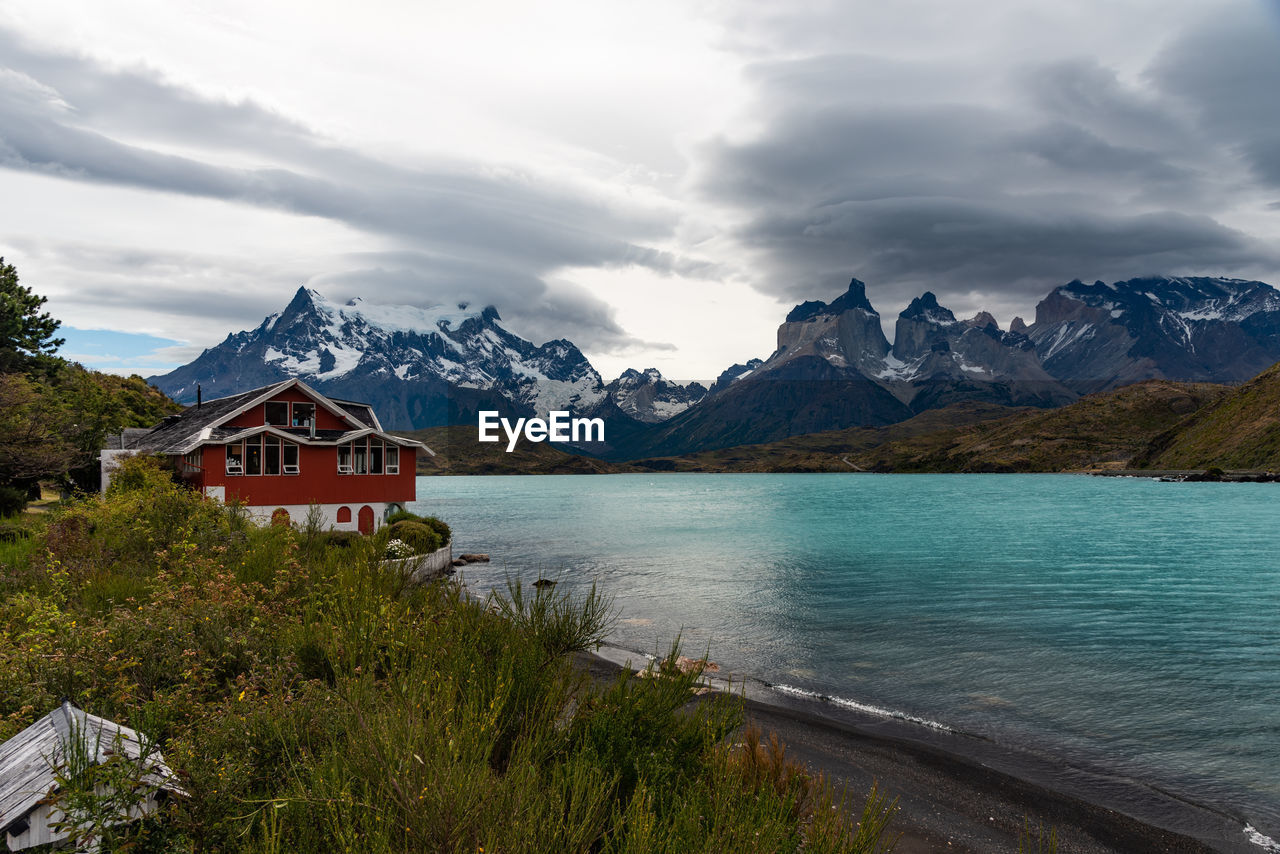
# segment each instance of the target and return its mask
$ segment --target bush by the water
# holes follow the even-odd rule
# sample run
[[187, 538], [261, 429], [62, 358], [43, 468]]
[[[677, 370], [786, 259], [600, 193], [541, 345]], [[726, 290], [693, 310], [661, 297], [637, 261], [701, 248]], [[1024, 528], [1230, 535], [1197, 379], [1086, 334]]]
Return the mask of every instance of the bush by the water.
[[777, 745], [749, 733], [732, 743], [742, 719], [741, 702], [728, 694], [690, 701], [699, 676], [676, 667], [675, 652], [645, 680], [622, 674], [611, 685], [594, 685], [574, 663], [574, 654], [599, 642], [611, 619], [608, 603], [594, 592], [574, 600], [544, 589], [529, 595], [518, 587], [476, 602], [447, 581], [421, 587], [382, 565], [379, 538], [363, 537], [330, 549], [317, 529], [253, 525], [243, 515], [182, 488], [142, 459], [112, 496], [81, 498], [55, 514], [44, 532], [0, 547], [0, 740], [8, 739], [67, 697], [82, 708], [155, 736], [188, 795], [171, 799], [155, 818], [120, 831], [113, 850], [263, 852], [502, 852], [871, 851], [881, 849], [889, 807], [873, 795], [860, 815], [840, 808], [828, 784], [802, 774]]
[[448, 544], [451, 540], [451, 529], [445, 522], [435, 517], [423, 517], [405, 510], [398, 510], [387, 517], [386, 521], [388, 525], [393, 526], [403, 522], [411, 522], [423, 524], [434, 530], [439, 537], [442, 545]]
[[432, 528], [421, 522], [404, 520], [386, 527], [387, 535], [391, 539], [399, 540], [413, 549], [415, 554], [427, 554], [442, 547], [443, 543], [438, 533]]

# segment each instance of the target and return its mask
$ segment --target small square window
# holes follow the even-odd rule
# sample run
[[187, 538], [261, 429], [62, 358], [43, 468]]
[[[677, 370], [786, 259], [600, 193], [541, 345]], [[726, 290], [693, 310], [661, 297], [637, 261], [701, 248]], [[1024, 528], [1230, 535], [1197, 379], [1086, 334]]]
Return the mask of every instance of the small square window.
[[265, 417], [265, 423], [268, 425], [276, 425], [285, 426], [288, 424], [289, 412], [289, 406], [288, 402], [282, 401], [269, 401], [264, 405]]
[[292, 419], [291, 426], [304, 428], [310, 427], [315, 416], [315, 405], [311, 403], [294, 403], [292, 406]]

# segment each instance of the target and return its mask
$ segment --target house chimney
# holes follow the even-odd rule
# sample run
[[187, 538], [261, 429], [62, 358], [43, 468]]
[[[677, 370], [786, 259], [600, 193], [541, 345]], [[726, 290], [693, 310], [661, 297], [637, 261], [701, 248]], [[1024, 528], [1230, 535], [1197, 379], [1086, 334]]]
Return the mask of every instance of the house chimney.
[[202, 392], [201, 385], [197, 383], [197, 409], [200, 409], [202, 405]]

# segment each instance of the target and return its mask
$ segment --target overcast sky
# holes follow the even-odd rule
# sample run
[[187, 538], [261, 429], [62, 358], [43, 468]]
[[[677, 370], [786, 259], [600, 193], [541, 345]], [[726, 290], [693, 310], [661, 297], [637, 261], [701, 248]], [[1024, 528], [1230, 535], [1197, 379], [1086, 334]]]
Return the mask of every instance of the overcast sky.
[[102, 334], [72, 333], [64, 354], [123, 372], [162, 373], [283, 307], [301, 284], [334, 299], [423, 304], [494, 303], [509, 327], [537, 343], [564, 336], [578, 344], [608, 380], [627, 367], [657, 367], [674, 379], [711, 378], [733, 362], [770, 354], [777, 324], [798, 301], [835, 298], [856, 275], [888, 326], [911, 298], [928, 289], [962, 317], [987, 308], [1005, 325], [1060, 283], [1156, 273], [1230, 275], [1280, 282], [1280, 4], [1273, 0], [1081, 0], [1077, 3], [811, 0], [500, 2], [185, 0], [5, 0], [0, 15], [0, 252], [68, 327]]

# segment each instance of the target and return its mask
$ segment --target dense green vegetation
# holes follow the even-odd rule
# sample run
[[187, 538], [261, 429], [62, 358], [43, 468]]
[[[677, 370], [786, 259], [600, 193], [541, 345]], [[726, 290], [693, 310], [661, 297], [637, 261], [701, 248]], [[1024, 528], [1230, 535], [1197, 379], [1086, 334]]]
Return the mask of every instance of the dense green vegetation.
[[40, 309], [46, 301], [18, 282], [16, 269], [0, 260], [0, 440], [0, 517], [19, 511], [42, 480], [60, 481], [64, 487], [97, 488], [97, 456], [107, 436], [127, 427], [148, 427], [182, 408], [138, 376], [125, 378], [91, 371], [53, 355], [63, 341], [53, 337], [60, 323]]
[[[390, 851], [507, 852], [870, 851], [879, 849], [889, 809], [873, 792], [863, 811], [845, 810], [827, 784], [802, 774], [777, 743], [741, 731], [742, 703], [728, 694], [694, 698], [699, 672], [682, 673], [673, 654], [642, 679], [625, 672], [609, 684], [592, 683], [574, 663], [575, 654], [594, 645], [611, 623], [609, 603], [594, 593], [578, 600], [518, 587], [478, 603], [448, 582], [416, 587], [381, 563], [388, 532], [334, 546], [317, 526], [253, 526], [241, 513], [180, 487], [151, 460], [128, 460], [106, 497], [77, 498], [50, 516], [33, 535], [0, 539], [0, 739], [11, 737], [66, 697], [90, 711], [155, 737], [188, 796], [171, 799], [159, 816], [105, 840], [109, 850], [158, 851]], [[67, 788], [85, 828], [92, 827], [92, 784]]]
[[28, 370], [53, 354], [65, 341], [54, 337], [60, 323], [47, 312], [40, 311], [47, 300], [33, 293], [29, 287], [21, 285], [16, 268], [0, 257], [0, 374]]

